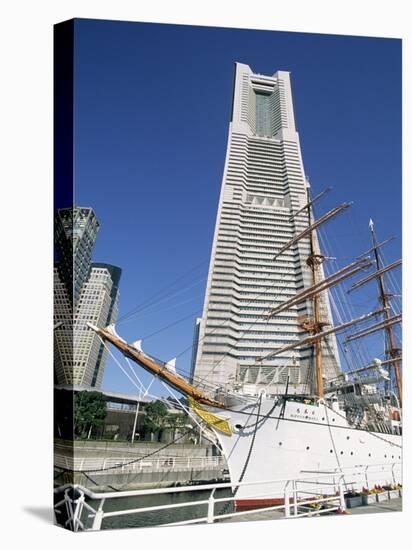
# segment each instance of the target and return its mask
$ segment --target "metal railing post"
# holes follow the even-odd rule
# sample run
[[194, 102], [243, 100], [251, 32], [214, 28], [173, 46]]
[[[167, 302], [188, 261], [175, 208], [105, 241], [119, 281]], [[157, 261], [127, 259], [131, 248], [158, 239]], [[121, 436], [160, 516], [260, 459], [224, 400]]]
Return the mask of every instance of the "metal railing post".
[[289, 484], [290, 486], [290, 482], [288, 481], [285, 486], [284, 498], [285, 512], [285, 517], [288, 518], [290, 517], [290, 489]]
[[369, 466], [368, 464], [365, 468], [365, 477], [366, 487], [369, 491], [369, 485], [368, 474], [368, 470]]
[[106, 499], [102, 499], [99, 504], [99, 506], [97, 510], [96, 511], [93, 521], [92, 529], [90, 530], [97, 531], [101, 529], [102, 522], [104, 515], [103, 508], [105, 500]]
[[82, 491], [78, 491], [80, 492], [80, 496], [75, 500], [72, 501], [76, 504], [75, 505], [72, 520], [73, 532], [77, 532], [79, 527], [82, 526], [80, 519], [83, 508], [83, 504], [85, 499], [85, 495]]
[[344, 476], [341, 476], [339, 480], [339, 495], [340, 509], [343, 511], [347, 510], [346, 509], [346, 505], [344, 497], [344, 482], [343, 480]]
[[69, 495], [69, 489], [64, 490], [64, 500], [67, 518], [68, 518], [66, 522], [65, 521], [65, 526], [67, 526], [72, 520], [74, 514], [73, 507], [73, 502], [70, 496]]
[[207, 522], [209, 524], [214, 522], [214, 506], [215, 502], [214, 495], [216, 488], [214, 488], [211, 492], [210, 496], [208, 500]]
[[293, 480], [292, 484], [293, 488], [293, 511], [295, 516], [297, 516], [298, 511], [297, 502], [297, 487], [296, 480]]

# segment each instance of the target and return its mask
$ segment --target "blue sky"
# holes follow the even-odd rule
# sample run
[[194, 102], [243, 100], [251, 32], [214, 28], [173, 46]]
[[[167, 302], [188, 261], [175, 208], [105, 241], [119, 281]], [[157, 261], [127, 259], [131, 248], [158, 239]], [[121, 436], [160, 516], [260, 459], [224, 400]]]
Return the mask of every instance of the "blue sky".
[[[380, 240], [395, 234], [398, 238], [384, 249], [387, 263], [401, 256], [401, 40], [267, 31], [256, 31], [170, 25], [84, 20], [75, 20], [75, 180], [77, 205], [93, 207], [101, 224], [93, 259], [122, 267], [120, 317], [148, 301], [151, 296], [180, 279], [164, 293], [180, 292], [118, 324], [118, 330], [128, 341], [147, 336], [180, 319], [187, 319], [154, 336], [144, 339], [143, 348], [166, 361], [191, 347], [195, 317], [201, 312], [224, 162], [231, 103], [234, 61], [249, 64], [254, 72], [272, 74], [278, 70], [290, 70], [297, 128], [299, 132], [305, 169], [315, 193], [332, 184], [333, 189], [316, 209], [319, 215], [342, 201], [355, 201], [350, 211], [327, 224], [328, 250], [342, 266], [369, 247], [368, 220], [373, 217]], [[131, 392], [133, 387], [111, 359], [107, 364], [103, 388]], [[360, 314], [376, 307], [373, 284], [353, 295], [354, 312]], [[382, 343], [376, 338], [368, 338], [367, 347], [371, 357], [382, 353]], [[188, 369], [191, 349], [179, 357], [177, 367]], [[400, 282], [400, 270], [392, 275]]]

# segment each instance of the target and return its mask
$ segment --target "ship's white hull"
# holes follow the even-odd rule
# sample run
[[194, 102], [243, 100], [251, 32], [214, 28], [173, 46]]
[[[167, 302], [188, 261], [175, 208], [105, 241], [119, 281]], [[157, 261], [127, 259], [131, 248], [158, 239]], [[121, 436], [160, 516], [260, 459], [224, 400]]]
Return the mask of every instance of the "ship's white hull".
[[401, 458], [401, 436], [367, 431], [350, 427], [341, 411], [333, 410], [322, 403], [308, 404], [295, 401], [287, 401], [286, 406], [282, 408], [282, 402], [263, 397], [259, 410], [259, 403], [234, 408], [229, 411], [213, 411], [228, 419], [235, 433], [231, 436], [216, 432], [226, 458], [232, 483], [262, 482], [261, 485], [240, 485], [236, 490], [236, 503], [241, 506], [249, 506], [283, 502], [286, 480], [294, 480], [313, 476], [313, 484], [307, 484], [307, 490], [324, 494], [336, 493], [332, 483], [339, 477], [331, 474], [329, 486], [316, 484], [316, 475], [323, 474], [319, 481], [326, 483], [323, 473], [340, 472], [345, 475], [346, 489], [360, 490], [366, 486], [402, 483]]

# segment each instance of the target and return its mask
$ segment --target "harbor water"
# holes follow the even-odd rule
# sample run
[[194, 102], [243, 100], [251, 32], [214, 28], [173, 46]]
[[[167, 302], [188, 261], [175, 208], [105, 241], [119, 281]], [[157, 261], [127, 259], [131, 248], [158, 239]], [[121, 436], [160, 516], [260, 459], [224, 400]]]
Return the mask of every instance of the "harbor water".
[[[207, 516], [207, 504], [198, 504], [200, 505], [182, 506], [161, 510], [143, 512], [105, 518], [102, 523], [101, 529], [114, 529], [144, 527], [153, 527]], [[109, 499], [105, 501], [103, 509], [105, 513], [115, 511], [150, 507], [200, 501], [207, 500], [211, 494], [210, 490], [200, 491], [169, 494], [126, 497]], [[233, 512], [233, 501], [215, 503], [215, 515]], [[213, 495], [217, 499], [232, 496], [230, 489], [217, 489]], [[93, 519], [88, 517], [86, 511], [82, 518], [87, 527], [91, 527]], [[99, 501], [88, 501], [93, 508], [98, 509]]]

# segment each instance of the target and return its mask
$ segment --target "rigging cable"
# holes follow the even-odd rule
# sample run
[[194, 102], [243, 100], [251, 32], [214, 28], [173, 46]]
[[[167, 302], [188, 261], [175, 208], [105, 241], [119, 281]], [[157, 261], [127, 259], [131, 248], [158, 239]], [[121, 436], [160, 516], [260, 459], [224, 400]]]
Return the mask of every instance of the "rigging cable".
[[[261, 320], [267, 316], [266, 309], [265, 312], [260, 315], [253, 321], [241, 333], [237, 340], [234, 344], [230, 345], [228, 351], [223, 354], [222, 356], [211, 368], [200, 380], [206, 380], [229, 354], [233, 348], [237, 345], [239, 339], [241, 339], [246, 333], [251, 328]], [[250, 299], [246, 304], [246, 307], [253, 302], [253, 301], [267, 293], [269, 290], [273, 290], [273, 288], [269, 286], [266, 290]], [[203, 340], [215, 332], [216, 329], [230, 321], [229, 317], [224, 323], [211, 332], [206, 335], [206, 332], [203, 337], [199, 342]], [[282, 295], [285, 290], [291, 290], [286, 286], [273, 297], [277, 298]], [[192, 345], [181, 353], [178, 357], [186, 352], [194, 346]], [[280, 279], [281, 280], [288, 274], [283, 274]], [[270, 312], [271, 308], [265, 308]], [[276, 284], [278, 284], [278, 279], [275, 283]], [[268, 319], [266, 319], [266, 323], [268, 323]]]
[[[159, 301], [162, 300], [168, 296], [173, 295], [173, 293], [176, 293], [176, 290], [169, 293], [166, 292], [168, 290], [174, 286], [180, 281], [185, 278], [188, 274], [192, 273], [205, 264], [209, 260], [204, 260], [198, 264], [190, 270], [179, 277], [174, 281], [162, 289], [156, 292], [150, 297], [139, 304], [124, 314], [118, 319], [117, 323], [120, 323], [137, 313]], [[161, 295], [166, 291], [165, 297]], [[155, 301], [152, 300], [157, 297]]]
[[[94, 473], [115, 470], [127, 466], [131, 464], [137, 463], [158, 453], [167, 448], [195, 430], [195, 427], [193, 427], [177, 437], [170, 442], [159, 448], [143, 456], [138, 457], [125, 463], [120, 464], [116, 464], [112, 466], [108, 466], [103, 468], [81, 470], [69, 469], [71, 468], [58, 467], [62, 472], [83, 473]], [[55, 479], [61, 475], [61, 473], [54, 478]]]
[[190, 314], [181, 318], [178, 320], [148, 335], [141, 337], [142, 340], [146, 340], [170, 328], [192, 317], [197, 316], [202, 312], [202, 310], [198, 310]]
[[164, 313], [172, 310], [183, 305], [197, 300], [197, 296], [193, 296], [193, 297], [186, 299], [174, 304], [169, 306], [165, 308], [163, 307], [159, 309], [153, 309], [139, 314], [132, 318], [126, 319], [128, 320], [123, 321], [123, 324], [128, 324], [126, 323], [134, 322], [138, 319], [146, 318], [154, 314]]
[[[241, 473], [237, 482], [238, 484], [242, 482], [248, 466], [254, 446], [257, 431], [259, 422], [259, 418], [261, 409], [262, 398], [262, 394], [260, 394], [258, 404], [257, 420], [254, 425], [254, 430], [251, 441], [248, 451]], [[230, 500], [225, 505], [223, 509], [222, 514], [226, 513], [230, 505]], [[235, 497], [239, 489], [239, 485], [236, 486], [233, 492], [233, 498]], [[248, 421], [250, 417], [252, 413], [250, 413]]]
[[[230, 351], [235, 345], [234, 343], [229, 349], [217, 363], [213, 365], [210, 371], [203, 377], [198, 377], [199, 384], [205, 381], [207, 378], [227, 355], [228, 355]], [[224, 320], [221, 324], [217, 325], [207, 336], [209, 336], [213, 334], [219, 329], [229, 322], [230, 318]], [[269, 286], [266, 290], [254, 297], [249, 300], [246, 305], [249, 305], [253, 300], [262, 296], [268, 292], [269, 290], [273, 290], [273, 288]], [[243, 332], [240, 337], [242, 337], [252, 326], [258, 322], [261, 317], [263, 319], [266, 314], [262, 314], [262, 315], [249, 325]], [[176, 356], [176, 359], [182, 356], [194, 347], [194, 344], [192, 344], [184, 349], [181, 353]], [[198, 343], [202, 341], [206, 338], [206, 334], [200, 339], [199, 339]], [[281, 295], [281, 293], [279, 293], [274, 296], [277, 297]], [[287, 275], [283, 274], [281, 279]], [[180, 372], [185, 372], [184, 370], [180, 370]], [[276, 280], [275, 284], [279, 282]]]
[[[342, 282], [343, 289], [339, 286], [334, 288], [330, 295], [331, 297], [334, 293], [340, 305], [345, 316], [345, 320], [349, 321], [355, 317], [355, 313], [353, 308], [351, 302], [346, 300], [344, 295], [343, 290], [345, 290], [345, 282]], [[356, 341], [355, 346], [358, 351], [358, 355], [357, 360], [361, 355], [362, 363], [367, 363], [370, 353], [365, 351], [365, 343], [363, 342]], [[328, 236], [324, 235], [323, 231], [320, 231], [319, 235], [324, 244], [323, 245], [327, 254], [330, 246]], [[343, 322], [343, 318], [340, 313], [340, 311], [336, 306], [335, 312], [339, 320]], [[340, 268], [336, 260], [332, 260], [335, 269]], [[339, 337], [337, 335], [337, 340]]]

